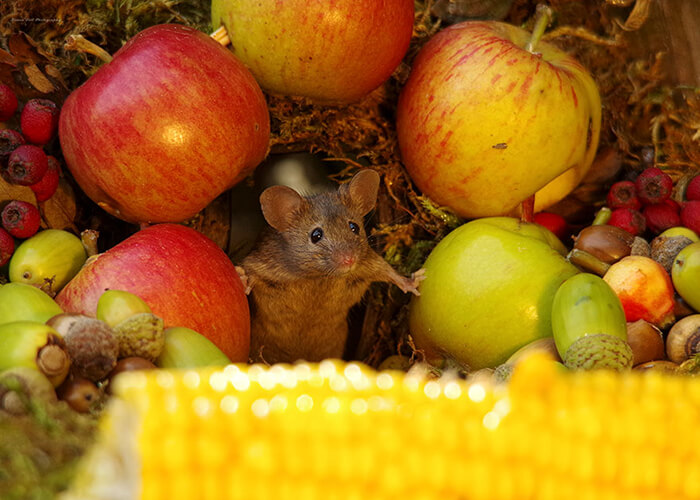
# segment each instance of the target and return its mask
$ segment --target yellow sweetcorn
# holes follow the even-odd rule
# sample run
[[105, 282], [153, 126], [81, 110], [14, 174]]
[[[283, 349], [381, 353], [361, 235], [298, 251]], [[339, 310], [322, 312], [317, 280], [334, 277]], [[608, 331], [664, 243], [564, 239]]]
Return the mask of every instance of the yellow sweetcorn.
[[508, 385], [482, 380], [429, 379], [399, 372], [377, 372], [359, 364], [328, 361], [316, 364], [262, 366], [230, 365], [223, 369], [133, 372], [119, 377], [116, 394], [103, 421], [98, 445], [86, 456], [76, 481], [62, 499], [141, 499], [145, 500], [254, 499], [326, 500], [333, 499], [605, 500], [622, 499], [700, 499], [700, 448], [693, 437], [700, 422], [700, 380], [657, 373], [563, 372], [550, 361], [535, 356], [519, 364]]

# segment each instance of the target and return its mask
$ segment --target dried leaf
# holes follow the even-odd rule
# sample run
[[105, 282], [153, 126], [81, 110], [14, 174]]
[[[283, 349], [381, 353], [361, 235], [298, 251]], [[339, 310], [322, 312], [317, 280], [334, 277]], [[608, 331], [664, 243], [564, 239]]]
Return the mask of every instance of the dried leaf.
[[30, 64], [43, 63], [48, 62], [48, 58], [32, 39], [22, 31], [9, 37], [8, 43], [8, 47], [10, 51], [18, 61], [25, 62]]
[[30, 64], [24, 67], [25, 74], [33, 87], [37, 90], [45, 94], [47, 94], [57, 90], [36, 64]]
[[8, 183], [0, 176], [0, 204], [13, 200], [19, 200], [29, 202], [36, 205], [36, 200], [34, 194], [29, 187]]
[[74, 222], [77, 212], [77, 207], [74, 192], [69, 183], [64, 179], [60, 179], [58, 189], [51, 198], [39, 204], [45, 224], [50, 228], [57, 229], [69, 229], [76, 230]]
[[651, 0], [637, 0], [630, 14], [622, 27], [625, 31], [635, 31], [641, 28], [647, 19], [648, 18], [651, 5]]
[[16, 66], [17, 61], [15, 57], [7, 51], [0, 49], [0, 63], [5, 63], [9, 64], [13, 66]]
[[52, 65], [48, 64], [44, 68], [44, 73], [49, 76], [56, 81], [60, 83], [65, 90], [67, 87], [62, 75], [59, 70]]

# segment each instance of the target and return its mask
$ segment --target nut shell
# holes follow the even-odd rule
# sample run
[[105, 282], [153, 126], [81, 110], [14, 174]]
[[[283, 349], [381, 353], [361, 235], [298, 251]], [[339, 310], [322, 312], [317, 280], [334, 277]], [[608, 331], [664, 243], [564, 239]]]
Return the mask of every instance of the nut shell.
[[611, 264], [630, 254], [634, 238], [629, 232], [615, 226], [607, 225], [592, 225], [581, 230], [575, 240], [574, 248], [585, 251], [606, 263]]
[[633, 356], [633, 366], [656, 360], [662, 360], [665, 356], [665, 345], [662, 333], [658, 328], [644, 320], [641, 319], [634, 322], [627, 322], [627, 342], [632, 350]]
[[679, 364], [694, 356], [700, 352], [700, 314], [694, 314], [685, 317], [675, 323], [668, 333], [666, 341], [666, 352], [668, 359], [675, 363]]

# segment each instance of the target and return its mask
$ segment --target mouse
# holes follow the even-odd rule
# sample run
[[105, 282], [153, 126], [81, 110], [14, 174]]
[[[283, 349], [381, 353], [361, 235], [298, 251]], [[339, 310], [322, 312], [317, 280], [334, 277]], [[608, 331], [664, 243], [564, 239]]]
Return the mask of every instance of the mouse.
[[359, 302], [372, 282], [385, 282], [395, 285], [404, 292], [419, 295], [418, 286], [425, 274], [423, 268], [408, 276], [401, 275], [369, 245], [363, 219], [376, 205], [380, 181], [379, 173], [371, 169], [362, 169], [337, 189], [306, 196], [289, 187], [278, 185], [265, 188], [259, 199], [264, 219], [267, 223], [250, 253], [236, 266], [248, 294], [251, 316], [251, 341], [250, 358], [252, 362], [274, 363], [315, 362], [331, 358], [342, 359], [348, 335], [348, 315], [350, 308]]

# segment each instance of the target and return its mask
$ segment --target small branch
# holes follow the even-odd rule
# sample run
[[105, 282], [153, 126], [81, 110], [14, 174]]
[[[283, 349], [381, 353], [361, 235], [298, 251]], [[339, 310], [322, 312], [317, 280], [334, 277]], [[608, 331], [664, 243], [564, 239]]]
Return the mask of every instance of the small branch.
[[529, 41], [525, 48], [528, 52], [534, 53], [535, 49], [551, 21], [553, 13], [551, 8], [545, 4], [538, 4], [536, 8], [536, 18], [534, 27]]
[[75, 51], [94, 55], [105, 63], [108, 63], [112, 61], [112, 56], [106, 51], [100, 47], [86, 39], [81, 35], [68, 35], [66, 38], [63, 48], [68, 51]]
[[524, 222], [534, 222], [534, 216], [535, 196], [534, 194], [521, 202], [521, 214], [520, 219]]

